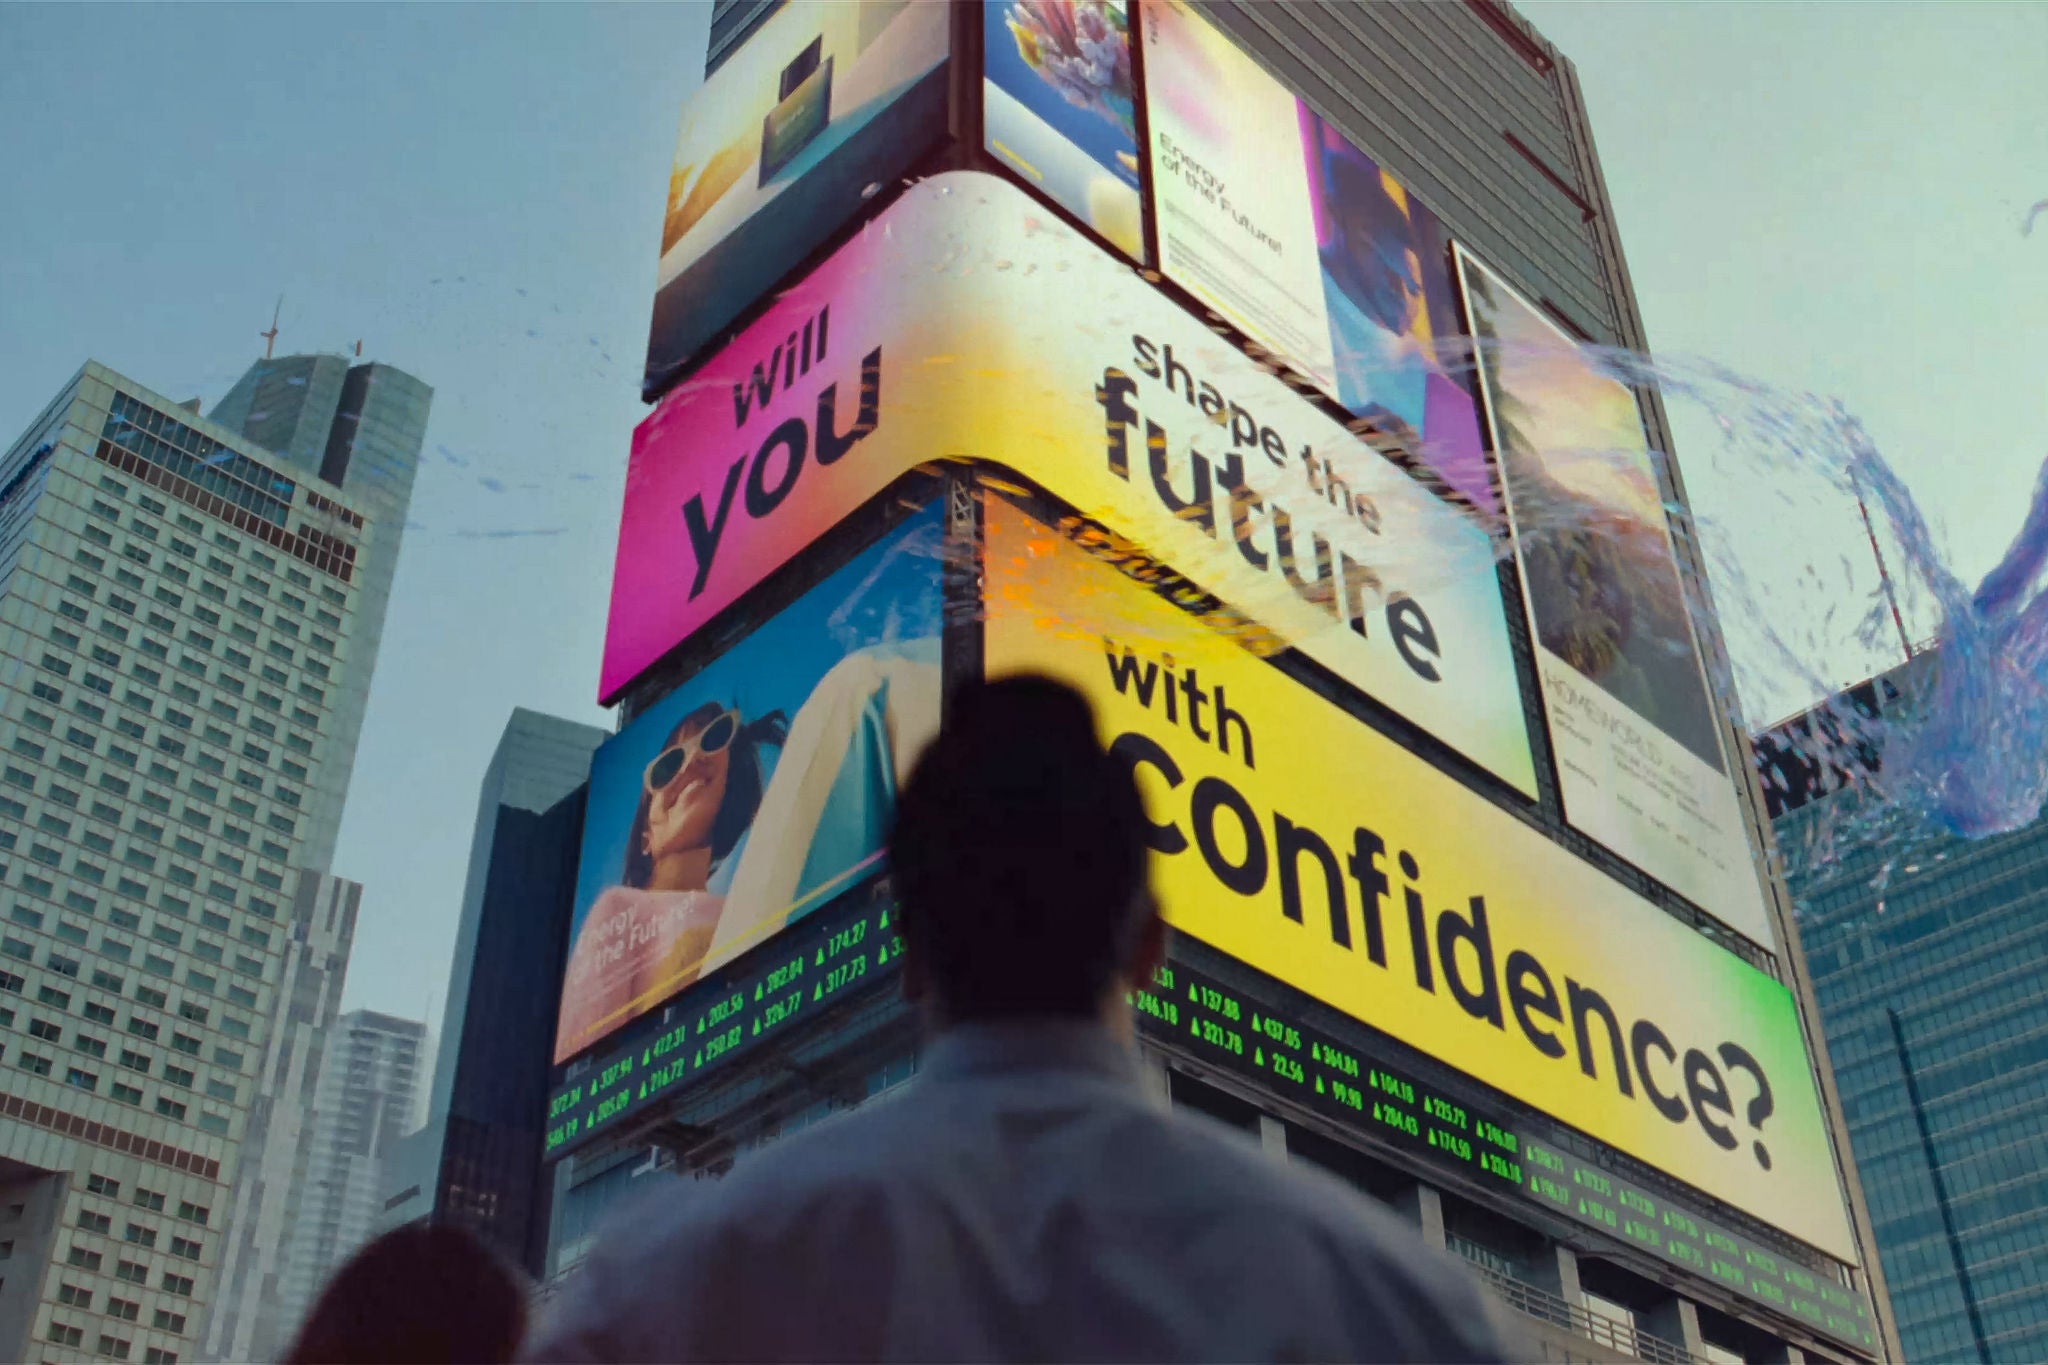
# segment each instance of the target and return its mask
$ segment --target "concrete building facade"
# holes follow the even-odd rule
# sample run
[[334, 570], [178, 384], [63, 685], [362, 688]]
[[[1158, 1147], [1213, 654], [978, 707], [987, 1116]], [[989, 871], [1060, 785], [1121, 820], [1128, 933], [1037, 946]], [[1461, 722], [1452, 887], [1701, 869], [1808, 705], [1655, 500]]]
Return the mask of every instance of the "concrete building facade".
[[0, 459], [0, 920], [0, 1163], [33, 1190], [22, 1216], [54, 1211], [47, 1236], [15, 1240], [0, 1277], [0, 1356], [27, 1361], [87, 1354], [151, 1364], [193, 1358], [226, 1251], [223, 1232], [259, 1094], [272, 1079], [278, 1021], [302, 998], [318, 1003], [291, 1049], [311, 1048], [337, 995], [307, 974], [341, 973], [355, 893], [325, 877], [362, 709], [352, 679], [368, 677], [378, 625], [366, 613], [365, 580], [376, 557], [364, 503], [241, 433], [89, 362]]

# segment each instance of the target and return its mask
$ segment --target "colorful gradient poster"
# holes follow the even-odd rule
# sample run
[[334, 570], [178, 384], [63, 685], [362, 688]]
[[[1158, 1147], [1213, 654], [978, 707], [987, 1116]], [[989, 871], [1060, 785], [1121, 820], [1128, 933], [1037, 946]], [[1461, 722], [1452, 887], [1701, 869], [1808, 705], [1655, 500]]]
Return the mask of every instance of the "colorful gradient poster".
[[1499, 509], [1480, 439], [1475, 404], [1466, 386], [1437, 363], [1437, 344], [1459, 335], [1446, 233], [1438, 219], [1403, 186], [1182, 0], [1143, 5], [1147, 111], [1161, 270], [1352, 412], [1379, 443], [1404, 449], [1482, 509]]
[[[1192, 936], [1837, 1258], [1854, 1263], [1855, 1251], [1794, 999], [1784, 986], [1643, 900], [1529, 826], [1014, 508], [991, 499], [987, 524], [986, 668], [991, 676], [1037, 671], [1074, 684], [1092, 699], [1104, 741], [1137, 772], [1153, 827], [1152, 885], [1170, 922]], [[1046, 611], [1060, 612], [1070, 628], [1046, 630]]]
[[1636, 400], [1629, 388], [1601, 372], [1572, 339], [1461, 248], [1457, 259], [1474, 327], [1492, 437], [1501, 465], [1566, 817], [1570, 822], [1766, 949], [1776, 946], [1721, 738], [1719, 712], [1707, 685], [1661, 493]]
[[684, 110], [671, 174], [643, 392], [651, 399], [715, 336], [857, 212], [877, 185], [891, 181], [945, 131], [945, 65], [949, 43], [949, 5], [918, 0], [790, 0], [743, 42], [691, 97]]
[[986, 149], [1134, 260], [1144, 254], [1133, 68], [1126, 10], [1123, 0], [984, 0], [984, 140]]
[[803, 281], [640, 425], [629, 465], [602, 685], [605, 699], [910, 469], [937, 459], [973, 459], [1015, 470], [1128, 543], [1528, 795], [1535, 778], [1491, 540], [1482, 527], [1408, 476], [1003, 178], [959, 172], [925, 180]]
[[593, 762], [555, 1055], [560, 1064], [878, 871], [899, 783], [940, 722], [941, 520], [929, 507], [807, 593], [602, 745]]

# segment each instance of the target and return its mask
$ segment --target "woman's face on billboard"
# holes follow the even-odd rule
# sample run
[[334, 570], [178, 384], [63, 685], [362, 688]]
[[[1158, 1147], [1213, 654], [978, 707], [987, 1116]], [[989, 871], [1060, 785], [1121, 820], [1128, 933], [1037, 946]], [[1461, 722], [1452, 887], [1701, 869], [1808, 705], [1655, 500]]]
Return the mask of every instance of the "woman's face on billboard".
[[[647, 829], [647, 854], [654, 859], [711, 845], [713, 826], [724, 799], [731, 751], [729, 742], [709, 744], [707, 731], [725, 732], [735, 723], [728, 714], [685, 727], [666, 754], [674, 756], [651, 774]], [[656, 777], [667, 778], [658, 787], [652, 784]]]

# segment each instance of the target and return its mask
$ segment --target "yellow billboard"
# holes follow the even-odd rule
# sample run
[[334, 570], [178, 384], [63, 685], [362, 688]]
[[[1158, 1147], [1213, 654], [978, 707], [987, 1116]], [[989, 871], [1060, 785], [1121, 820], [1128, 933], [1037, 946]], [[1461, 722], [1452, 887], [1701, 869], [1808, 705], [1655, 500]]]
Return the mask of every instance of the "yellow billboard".
[[1070, 681], [1092, 699], [1105, 742], [1137, 772], [1153, 826], [1153, 882], [1170, 921], [1180, 930], [1839, 1259], [1856, 1256], [1793, 998], [1783, 985], [1675, 920], [1527, 824], [1024, 514], [991, 498], [987, 527], [986, 663], [991, 676], [1030, 670]]
[[956, 171], [922, 180], [680, 385], [638, 426], [626, 480], [601, 693], [608, 700], [912, 468], [943, 459], [971, 460], [1010, 468], [1265, 630], [1274, 647], [1292, 647], [1531, 798], [1537, 781], [1490, 534], [1076, 230], [1049, 216], [1020, 189], [994, 176]]

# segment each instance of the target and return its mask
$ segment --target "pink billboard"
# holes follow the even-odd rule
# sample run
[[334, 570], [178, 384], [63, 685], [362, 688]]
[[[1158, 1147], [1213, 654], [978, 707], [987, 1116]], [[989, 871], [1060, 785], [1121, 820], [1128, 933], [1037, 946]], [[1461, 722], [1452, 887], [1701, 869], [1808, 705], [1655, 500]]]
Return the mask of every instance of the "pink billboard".
[[890, 288], [871, 267], [885, 234], [877, 228], [854, 240], [782, 297], [767, 314], [662, 401], [635, 431], [627, 480], [600, 692], [608, 704], [632, 679], [903, 471], [899, 467], [880, 479], [859, 457], [882, 416], [882, 351], [876, 328], [878, 307]]

